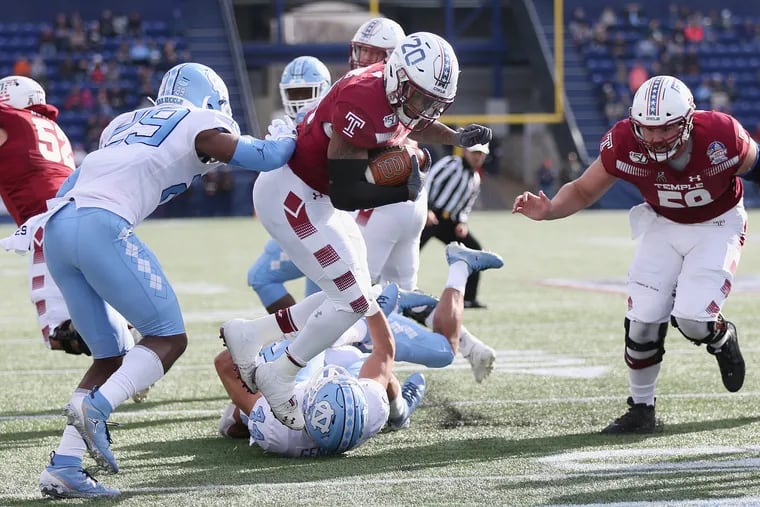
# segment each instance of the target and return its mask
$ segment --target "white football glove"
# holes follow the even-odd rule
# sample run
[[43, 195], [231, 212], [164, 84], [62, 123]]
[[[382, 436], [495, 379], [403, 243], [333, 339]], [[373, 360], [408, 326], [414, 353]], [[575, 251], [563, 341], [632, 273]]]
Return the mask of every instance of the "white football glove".
[[295, 139], [297, 138], [296, 125], [290, 117], [284, 116], [286, 117], [274, 119], [268, 128], [269, 135], [268, 133], [265, 138], [267, 140]]

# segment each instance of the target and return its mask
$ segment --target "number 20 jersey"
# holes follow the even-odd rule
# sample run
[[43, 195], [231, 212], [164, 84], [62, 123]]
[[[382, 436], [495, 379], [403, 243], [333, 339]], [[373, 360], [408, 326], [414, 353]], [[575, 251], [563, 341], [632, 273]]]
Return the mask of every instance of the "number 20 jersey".
[[635, 185], [645, 200], [659, 214], [675, 222], [688, 224], [705, 222], [719, 216], [736, 205], [743, 196], [743, 183], [735, 174], [747, 154], [751, 136], [733, 117], [723, 113], [711, 111], [695, 111], [690, 141], [691, 152], [689, 161], [683, 170], [674, 169], [667, 162], [659, 163], [649, 159], [634, 133], [629, 119], [618, 121], [600, 142], [600, 157], [606, 171], [612, 175]]
[[46, 104], [38, 104], [25, 109], [17, 109], [0, 104], [0, 126], [8, 135], [8, 139], [0, 148], [0, 194], [7, 208], [17, 225], [24, 223], [28, 218], [46, 211], [46, 200], [54, 197], [59, 188], [74, 169], [74, 164], [70, 142], [55, 121], [59, 112], [54, 106]]
[[120, 115], [109, 124], [101, 135], [100, 149], [89, 154], [82, 163], [75, 184], [64, 196], [74, 198], [78, 207], [95, 207], [108, 210], [120, 216], [133, 225], [139, 224], [160, 205], [188, 188], [195, 177], [204, 174], [220, 164], [217, 160], [205, 163], [199, 159], [195, 146], [195, 138], [201, 131], [215, 129], [239, 134], [239, 127], [233, 119], [215, 110], [190, 108], [168, 105], [162, 105], [138, 110]]

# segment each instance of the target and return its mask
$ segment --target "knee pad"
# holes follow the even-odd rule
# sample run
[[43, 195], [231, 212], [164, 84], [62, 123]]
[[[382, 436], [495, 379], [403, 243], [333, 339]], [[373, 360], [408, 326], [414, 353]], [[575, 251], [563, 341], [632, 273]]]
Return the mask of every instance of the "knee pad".
[[671, 316], [671, 324], [679, 330], [684, 337], [698, 346], [704, 344], [712, 344], [723, 338], [727, 328], [723, 316], [719, 314], [716, 321], [697, 321], [680, 317]]
[[664, 345], [664, 340], [667, 333], [668, 323], [643, 323], [631, 320], [626, 317], [624, 326], [626, 331], [625, 338], [625, 361], [628, 367], [632, 369], [642, 369], [660, 363], [665, 352]]

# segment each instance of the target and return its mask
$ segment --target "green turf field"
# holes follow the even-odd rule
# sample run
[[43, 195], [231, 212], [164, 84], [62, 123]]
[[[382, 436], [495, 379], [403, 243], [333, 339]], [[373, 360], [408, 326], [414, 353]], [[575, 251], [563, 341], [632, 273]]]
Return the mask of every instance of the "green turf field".
[[[380, 435], [346, 456], [318, 460], [269, 457], [242, 441], [225, 440], [216, 435], [217, 415], [226, 402], [211, 361], [222, 348], [217, 329], [226, 318], [263, 316], [263, 310], [246, 284], [246, 272], [267, 239], [260, 224], [250, 219], [152, 221], [139, 227], [138, 235], [155, 250], [179, 296], [190, 337], [189, 349], [141, 406], [127, 401], [111, 417], [124, 425], [112, 431], [120, 474], [98, 478], [124, 492], [119, 499], [95, 503], [143, 506], [176, 505], [574, 505], [579, 504], [760, 505], [760, 390], [758, 332], [760, 325], [760, 236], [750, 232], [734, 292], [723, 311], [737, 325], [748, 372], [743, 391], [730, 395], [723, 388], [715, 359], [670, 330], [658, 390], [658, 417], [664, 421], [664, 431], [653, 436], [603, 437], [597, 432], [626, 409], [627, 371], [622, 358], [625, 296], [609, 289], [621, 289], [634, 246], [628, 235], [627, 215], [622, 212], [587, 212], [560, 222], [538, 223], [504, 213], [475, 213], [470, 226], [483, 243], [506, 258], [503, 270], [483, 273], [480, 298], [489, 310], [466, 310], [465, 321], [470, 330], [498, 350], [496, 370], [483, 384], [475, 384], [468, 366], [460, 357], [447, 369], [426, 370], [428, 393], [407, 431]], [[0, 262], [0, 506], [42, 503], [36, 481], [65, 424], [60, 411], [89, 361], [44, 349], [27, 296], [26, 258], [2, 252]], [[446, 275], [442, 245], [432, 242], [423, 250], [420, 287], [438, 294]], [[591, 282], [608, 291], [588, 291], [555, 286]], [[398, 364], [401, 379], [415, 369], [412, 365]], [[760, 224], [760, 213], [752, 213], [750, 224]], [[12, 227], [3, 225], [0, 236], [10, 234]], [[300, 294], [301, 282], [290, 288]]]

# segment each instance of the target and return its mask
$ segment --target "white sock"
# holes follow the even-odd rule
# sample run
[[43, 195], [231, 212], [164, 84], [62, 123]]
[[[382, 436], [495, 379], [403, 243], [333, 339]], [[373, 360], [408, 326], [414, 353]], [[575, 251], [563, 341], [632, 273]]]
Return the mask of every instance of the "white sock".
[[469, 276], [469, 266], [463, 261], [457, 261], [449, 267], [448, 277], [445, 286], [447, 288], [453, 288], [464, 294], [467, 279]]
[[633, 399], [634, 403], [644, 403], [648, 405], [654, 405], [655, 392], [655, 388], [657, 377], [661, 368], [662, 362], [642, 369], [629, 369], [629, 380], [630, 392]]
[[337, 310], [331, 301], [325, 300], [311, 315], [297, 337], [288, 347], [288, 351], [294, 359], [303, 365], [322, 351], [333, 345], [343, 333], [363, 316], [359, 313]]
[[[86, 451], [86, 444], [79, 433], [74, 426], [66, 424], [59, 446], [55, 449], [55, 454], [76, 457], [82, 458]], [[73, 393], [69, 402], [74, 406], [80, 407], [84, 398], [90, 391], [85, 389], [77, 388]]]
[[482, 346], [486, 345], [483, 342], [473, 335], [463, 326], [461, 325], [459, 339], [460, 337], [459, 347], [459, 351], [463, 357], [468, 357], [471, 353], [473, 348], [478, 345]]
[[251, 323], [254, 333], [258, 336], [266, 337], [267, 340], [277, 340], [283, 335], [296, 332], [304, 327], [310, 316], [314, 311], [326, 298], [325, 292], [318, 292], [307, 297], [302, 301], [282, 310], [279, 310], [273, 314], [253, 320]]
[[408, 410], [408, 406], [406, 402], [399, 392], [398, 396], [394, 400], [389, 400], [390, 409], [389, 418], [394, 419], [402, 418], [406, 416]]
[[158, 381], [164, 374], [163, 366], [160, 360], [153, 350], [138, 344], [125, 355], [121, 367], [109, 377], [107, 381], [98, 389], [114, 409], [137, 392], [149, 387]]

